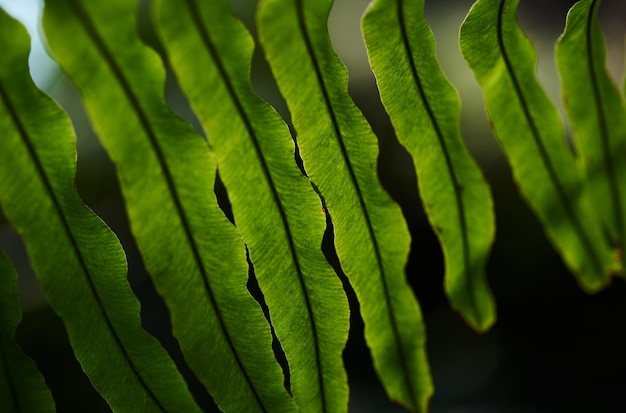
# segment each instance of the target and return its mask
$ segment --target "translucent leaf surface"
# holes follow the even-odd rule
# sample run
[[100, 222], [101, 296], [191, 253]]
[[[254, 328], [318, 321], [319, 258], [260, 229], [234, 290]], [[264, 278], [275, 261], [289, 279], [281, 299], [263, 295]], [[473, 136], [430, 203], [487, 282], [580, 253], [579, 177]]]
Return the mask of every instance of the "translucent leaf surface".
[[536, 80], [535, 71], [536, 56], [531, 44], [521, 31], [516, 21], [515, 13], [519, 0], [480, 0], [475, 3], [461, 28], [460, 42], [462, 51], [483, 90], [487, 110], [493, 128], [506, 154], [521, 192], [542, 223], [549, 238], [569, 268], [573, 271], [582, 287], [589, 291], [596, 291], [606, 284], [612, 263], [611, 250], [601, 233], [599, 224], [584, 193], [581, 176], [572, 156], [565, 143], [562, 122], [556, 108]]
[[248, 248], [258, 282], [268, 306], [273, 326], [289, 363], [291, 390], [300, 412], [341, 412], [347, 410], [348, 398], [347, 378], [340, 355], [347, 339], [349, 316], [346, 297], [339, 279], [325, 259], [321, 247], [326, 221], [321, 202], [308, 179], [301, 174], [295, 162], [293, 141], [287, 127], [274, 110], [254, 95], [249, 79], [253, 42], [243, 25], [231, 13], [225, 0], [209, 2], [190, 0], [185, 2], [159, 1], [157, 9], [159, 26], [172, 65], [182, 86], [202, 124], [216, 157], [221, 178], [228, 192], [236, 224]]
[[200, 380], [208, 389], [221, 409], [228, 412], [276, 411], [287, 402], [282, 372], [271, 349], [271, 332], [260, 307], [247, 291], [247, 266], [245, 250], [238, 233], [219, 208], [213, 192], [215, 167], [205, 140], [168, 109], [163, 98], [165, 75], [161, 61], [155, 53], [140, 43], [136, 30], [137, 2], [122, 0], [99, 2], [71, 0], [49, 0], [44, 15], [44, 26], [53, 55], [78, 88], [94, 126], [117, 169], [132, 229], [148, 270], [170, 310], [174, 335], [179, 341], [187, 362]]
[[377, 140], [367, 123], [348, 95], [346, 70], [332, 50], [327, 29], [327, 21], [332, 1], [322, 0], [267, 0], [260, 3], [258, 14], [260, 37], [269, 63], [288, 105], [297, 135], [297, 141], [306, 171], [320, 193], [334, 225], [335, 247], [343, 269], [352, 284], [360, 303], [360, 309], [365, 325], [365, 336], [373, 358], [375, 368], [391, 398], [416, 411], [424, 411], [432, 389], [424, 347], [425, 335], [420, 309], [404, 274], [410, 243], [410, 237], [400, 209], [383, 189], [378, 180], [376, 169], [378, 151]]
[[75, 355], [94, 386], [103, 396], [114, 410], [144, 412], [194, 412], [199, 411], [175, 365], [158, 342], [141, 328], [139, 303], [127, 282], [125, 257], [117, 239], [107, 226], [83, 204], [74, 189], [75, 164], [76, 160], [75, 139], [69, 119], [55, 103], [36, 88], [28, 74], [29, 39], [24, 28], [0, 11], [0, 39], [3, 51], [0, 55], [0, 128], [3, 132], [0, 141], [0, 200], [4, 213], [23, 239], [47, 300], [53, 309], [64, 321]]
[[418, 176], [420, 193], [429, 219], [442, 245], [446, 264], [446, 290], [452, 306], [479, 332], [488, 329], [495, 320], [495, 304], [486, 281], [484, 272], [495, 231], [493, 208], [490, 191], [479, 169], [465, 147], [460, 135], [459, 125], [460, 105], [456, 92], [444, 76], [437, 62], [433, 34], [424, 18], [424, 0], [377, 0], [371, 4], [362, 20], [363, 31], [371, 65], [376, 76], [381, 98], [390, 117], [398, 139], [412, 155]]
[[[606, 70], [606, 53], [604, 39], [597, 18], [600, 0], [585, 0], [577, 3], [569, 12], [565, 31], [557, 45], [557, 61], [562, 82], [562, 92], [580, 160], [583, 165], [587, 182], [587, 190], [596, 211], [603, 221], [605, 231], [611, 238], [612, 243], [623, 250], [626, 233], [626, 121], [624, 101], [619, 91]], [[622, 253], [623, 261], [626, 256]]]

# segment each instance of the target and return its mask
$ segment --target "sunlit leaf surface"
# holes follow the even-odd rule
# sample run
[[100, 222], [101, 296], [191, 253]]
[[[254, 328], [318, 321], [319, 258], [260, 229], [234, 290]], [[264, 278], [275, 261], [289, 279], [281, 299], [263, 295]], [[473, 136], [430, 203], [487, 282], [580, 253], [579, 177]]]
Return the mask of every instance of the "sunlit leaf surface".
[[363, 116], [347, 94], [347, 71], [332, 50], [327, 29], [327, 21], [332, 1], [322, 0], [267, 0], [260, 3], [258, 14], [259, 32], [264, 51], [281, 91], [287, 102], [297, 135], [297, 141], [306, 171], [322, 197], [333, 223], [336, 250], [342, 267], [356, 293], [365, 325], [365, 337], [371, 352], [375, 368], [385, 388], [392, 399], [416, 411], [425, 411], [432, 389], [425, 349], [425, 334], [419, 306], [405, 278], [404, 270], [410, 246], [410, 237], [399, 207], [380, 186], [376, 171], [378, 151], [377, 140]]
[[116, 166], [133, 232], [147, 268], [170, 310], [174, 335], [178, 340], [187, 362], [199, 379], [207, 388], [221, 409], [228, 412], [273, 411], [274, 404], [283, 405], [285, 397], [282, 372], [272, 352], [270, 328], [259, 306], [245, 287], [248, 279], [245, 249], [238, 233], [219, 208], [214, 194], [215, 166], [205, 140], [167, 108], [163, 96], [165, 73], [158, 55], [139, 42], [136, 19], [137, 3], [123, 0], [96, 2], [72, 0], [50, 0], [44, 13], [44, 25], [53, 55], [79, 89], [95, 129]]
[[172, 65], [182, 86], [202, 124], [217, 159], [220, 176], [226, 187], [236, 223], [248, 248], [258, 282], [268, 307], [273, 326], [289, 363], [291, 391], [300, 411], [321, 412], [347, 411], [348, 397], [347, 378], [340, 355], [347, 339], [349, 316], [346, 297], [339, 279], [325, 259], [321, 247], [326, 221], [321, 202], [308, 179], [302, 175], [295, 162], [295, 147], [287, 127], [274, 110], [254, 95], [249, 78], [253, 43], [243, 24], [234, 18], [224, 0], [208, 2], [190, 0], [185, 2], [161, 1], [157, 10], [159, 25]]
[[460, 104], [456, 92], [444, 76], [437, 61], [433, 36], [424, 16], [424, 0], [377, 0], [370, 5], [361, 23], [371, 65], [376, 76], [381, 98], [390, 117], [399, 140], [412, 155], [418, 176], [420, 193], [431, 224], [440, 239], [446, 262], [446, 290], [452, 305], [479, 332], [488, 329], [495, 320], [495, 304], [486, 281], [484, 272], [495, 231], [493, 207], [489, 189], [479, 169], [465, 147], [460, 135]]
[[55, 103], [36, 88], [29, 76], [28, 65], [29, 39], [24, 28], [0, 12], [2, 52], [0, 56], [0, 128], [3, 132], [0, 142], [0, 200], [4, 213], [23, 239], [31, 261], [47, 300], [53, 309], [63, 320], [76, 357], [93, 384], [113, 409], [140, 412], [194, 412], [199, 411], [175, 365], [155, 338], [147, 334], [141, 327], [139, 303], [127, 282], [125, 255], [116, 237], [106, 225], [82, 203], [74, 188], [76, 154], [74, 134], [68, 117]]

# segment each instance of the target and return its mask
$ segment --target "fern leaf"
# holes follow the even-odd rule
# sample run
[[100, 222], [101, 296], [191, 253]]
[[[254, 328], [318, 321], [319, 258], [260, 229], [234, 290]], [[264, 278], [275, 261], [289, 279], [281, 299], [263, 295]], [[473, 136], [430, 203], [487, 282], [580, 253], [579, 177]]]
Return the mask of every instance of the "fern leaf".
[[371, 4], [362, 20], [363, 32], [372, 68], [376, 76], [381, 98], [394, 126], [397, 137], [413, 157], [418, 176], [420, 193], [431, 224], [435, 230], [443, 247], [446, 264], [446, 290], [452, 305], [476, 330], [485, 331], [495, 322], [495, 304], [485, 279], [484, 270], [494, 236], [495, 229], [492, 200], [489, 189], [478, 167], [463, 144], [459, 129], [460, 104], [457, 94], [442, 72], [436, 59], [434, 38], [424, 16], [424, 0], [377, 0]]
[[295, 147], [287, 126], [273, 109], [254, 95], [249, 79], [253, 42], [242, 23], [232, 15], [225, 0], [207, 2], [191, 0], [182, 3], [175, 1], [160, 1], [158, 9], [158, 24], [174, 70], [207, 134], [232, 206], [235, 222], [248, 248], [258, 282], [268, 306], [272, 323], [289, 363], [292, 395], [301, 412], [347, 412], [348, 398], [347, 379], [341, 356], [348, 334], [349, 310], [341, 282], [325, 259], [321, 247], [326, 221], [321, 202], [310, 183], [300, 172], [294, 158]]
[[64, 322], [76, 356], [95, 387], [115, 410], [146, 412], [192, 412], [199, 411], [175, 365], [155, 339], [141, 328], [138, 302], [127, 282], [125, 257], [117, 239], [110, 229], [83, 204], [74, 189], [75, 163], [75, 139], [69, 120], [58, 106], [36, 88], [28, 75], [29, 39], [24, 28], [1, 12], [0, 37], [3, 52], [0, 56], [0, 127], [3, 133], [0, 143], [0, 199], [4, 212], [23, 239], [47, 300]]
[[523, 195], [543, 224], [548, 236], [568, 267], [572, 270], [582, 288], [589, 291], [596, 291], [605, 285], [612, 264], [611, 251], [601, 234], [588, 200], [583, 196], [581, 176], [565, 143], [561, 119], [555, 107], [538, 83], [534, 73], [536, 58], [530, 41], [524, 36], [516, 22], [515, 13], [519, 0], [480, 0], [475, 3], [461, 28], [460, 42], [462, 51], [483, 90], [487, 111], [496, 135], [503, 147]]
[[[626, 120], [624, 102], [616, 86], [605, 69], [606, 54], [604, 40], [597, 18], [597, 14], [600, 0], [583, 0], [574, 5], [568, 14], [566, 28], [557, 45], [557, 62], [562, 82], [562, 91], [575, 142], [587, 181], [587, 191], [599, 216], [603, 219], [605, 232], [610, 236], [613, 243], [623, 249], [626, 238]], [[626, 269], [626, 255], [622, 254], [622, 266]]]
[[213, 192], [215, 166], [206, 143], [189, 125], [169, 111], [163, 97], [165, 74], [158, 55], [140, 43], [136, 30], [137, 2], [124, 0], [101, 2], [70, 0], [49, 0], [44, 13], [44, 25], [50, 47], [56, 59], [79, 89], [95, 129], [116, 166], [133, 232], [147, 268], [170, 310], [174, 335], [179, 341], [187, 362], [222, 410], [233, 412], [268, 412], [287, 403], [282, 371], [271, 349], [271, 331], [260, 307], [247, 290], [247, 265], [244, 246], [238, 233], [219, 208]]
[[376, 136], [347, 94], [347, 73], [331, 47], [326, 24], [332, 1], [270, 0], [261, 2], [258, 17], [260, 36], [269, 63], [289, 107], [297, 136], [297, 141], [306, 171], [322, 196], [334, 226], [335, 247], [343, 269], [356, 292], [365, 326], [365, 336], [372, 354], [375, 368], [391, 398], [417, 411], [425, 411], [432, 388], [425, 352], [425, 335], [420, 309], [403, 273], [409, 249], [410, 237], [400, 210], [380, 185], [376, 172], [378, 150]]
[[[15, 332], [21, 318], [21, 313], [16, 288], [17, 274], [6, 256], [0, 250], [0, 411], [30, 413], [55, 412], [54, 402], [43, 377], [32, 360], [23, 352], [15, 340]], [[6, 17], [0, 9], [0, 21], [4, 23]]]

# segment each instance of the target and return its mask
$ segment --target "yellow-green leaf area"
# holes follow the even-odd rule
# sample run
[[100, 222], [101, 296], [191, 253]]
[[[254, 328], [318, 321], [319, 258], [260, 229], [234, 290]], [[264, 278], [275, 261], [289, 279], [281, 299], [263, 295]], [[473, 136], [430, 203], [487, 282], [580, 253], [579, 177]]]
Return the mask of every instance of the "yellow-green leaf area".
[[362, 25], [371, 65], [376, 76], [381, 98], [390, 117], [399, 140], [412, 155], [418, 176], [420, 193], [426, 212], [443, 248], [446, 265], [446, 291], [452, 306], [477, 330], [484, 331], [495, 322], [495, 303], [486, 281], [485, 268], [495, 231], [493, 207], [489, 189], [478, 167], [467, 150], [460, 135], [459, 125], [460, 106], [457, 94], [442, 72], [436, 59], [434, 38], [424, 16], [424, 0], [377, 0], [371, 4], [363, 18]]

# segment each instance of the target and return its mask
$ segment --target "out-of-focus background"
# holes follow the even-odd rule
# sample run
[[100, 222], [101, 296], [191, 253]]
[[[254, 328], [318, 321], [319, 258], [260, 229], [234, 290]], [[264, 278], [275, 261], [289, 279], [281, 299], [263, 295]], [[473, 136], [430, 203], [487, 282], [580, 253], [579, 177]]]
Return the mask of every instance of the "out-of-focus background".
[[[370, 0], [336, 0], [329, 23], [333, 44], [350, 71], [350, 92], [380, 138], [379, 175], [388, 191], [400, 203], [414, 239], [407, 274], [421, 304], [428, 333], [428, 351], [436, 392], [431, 402], [431, 413], [626, 412], [626, 335], [622, 334], [626, 319], [626, 287], [623, 279], [616, 279], [609, 288], [593, 296], [582, 292], [548, 243], [540, 227], [518, 195], [508, 167], [490, 129], [484, 111], [481, 93], [458, 48], [458, 29], [473, 0], [427, 0], [426, 16], [434, 31], [440, 63], [462, 98], [462, 129], [466, 142], [490, 182], [496, 207], [497, 237], [487, 271], [498, 305], [498, 322], [487, 334], [477, 335], [450, 309], [443, 292], [443, 259], [437, 242], [422, 212], [412, 160], [398, 143], [380, 103], [360, 33], [360, 17]], [[91, 129], [75, 91], [43, 50], [39, 25], [42, 4], [41, 0], [0, 0], [0, 6], [26, 24], [34, 42], [29, 64], [36, 83], [56, 99], [72, 117], [78, 136], [78, 168], [77, 187], [84, 201], [104, 219], [118, 235], [128, 255], [130, 280], [141, 302], [145, 327], [165, 343], [177, 360], [183, 360], [169, 331], [167, 313], [144, 271], [128, 227], [113, 168]], [[20, 273], [19, 290], [25, 318], [18, 331], [18, 340], [44, 373], [60, 412], [109, 412], [105, 402], [95, 393], [73, 357], [61, 322], [46, 305], [19, 239], [0, 214], [0, 246], [10, 257]], [[522, 0], [517, 17], [538, 50], [538, 78], [560, 108], [560, 84], [554, 62], [554, 43], [564, 27], [566, 13], [575, 1]], [[375, 376], [362, 336], [362, 324], [357, 311], [353, 311], [352, 330], [344, 356], [351, 386], [350, 412], [399, 412], [403, 410], [389, 402]], [[609, 73], [620, 83], [624, 72], [624, 43], [626, 32], [626, 1], [604, 0], [599, 15], [607, 41]], [[253, 80], [258, 93], [276, 106], [288, 120], [287, 112], [259, 52], [253, 62]], [[166, 92], [173, 110], [194, 122], [192, 113], [170, 77]], [[230, 0], [234, 10], [254, 33], [254, 12], [257, 0]], [[149, 43], [154, 41], [146, 15], [148, 1], [142, 1], [142, 34]], [[192, 383], [199, 399], [210, 407], [210, 398]]]

